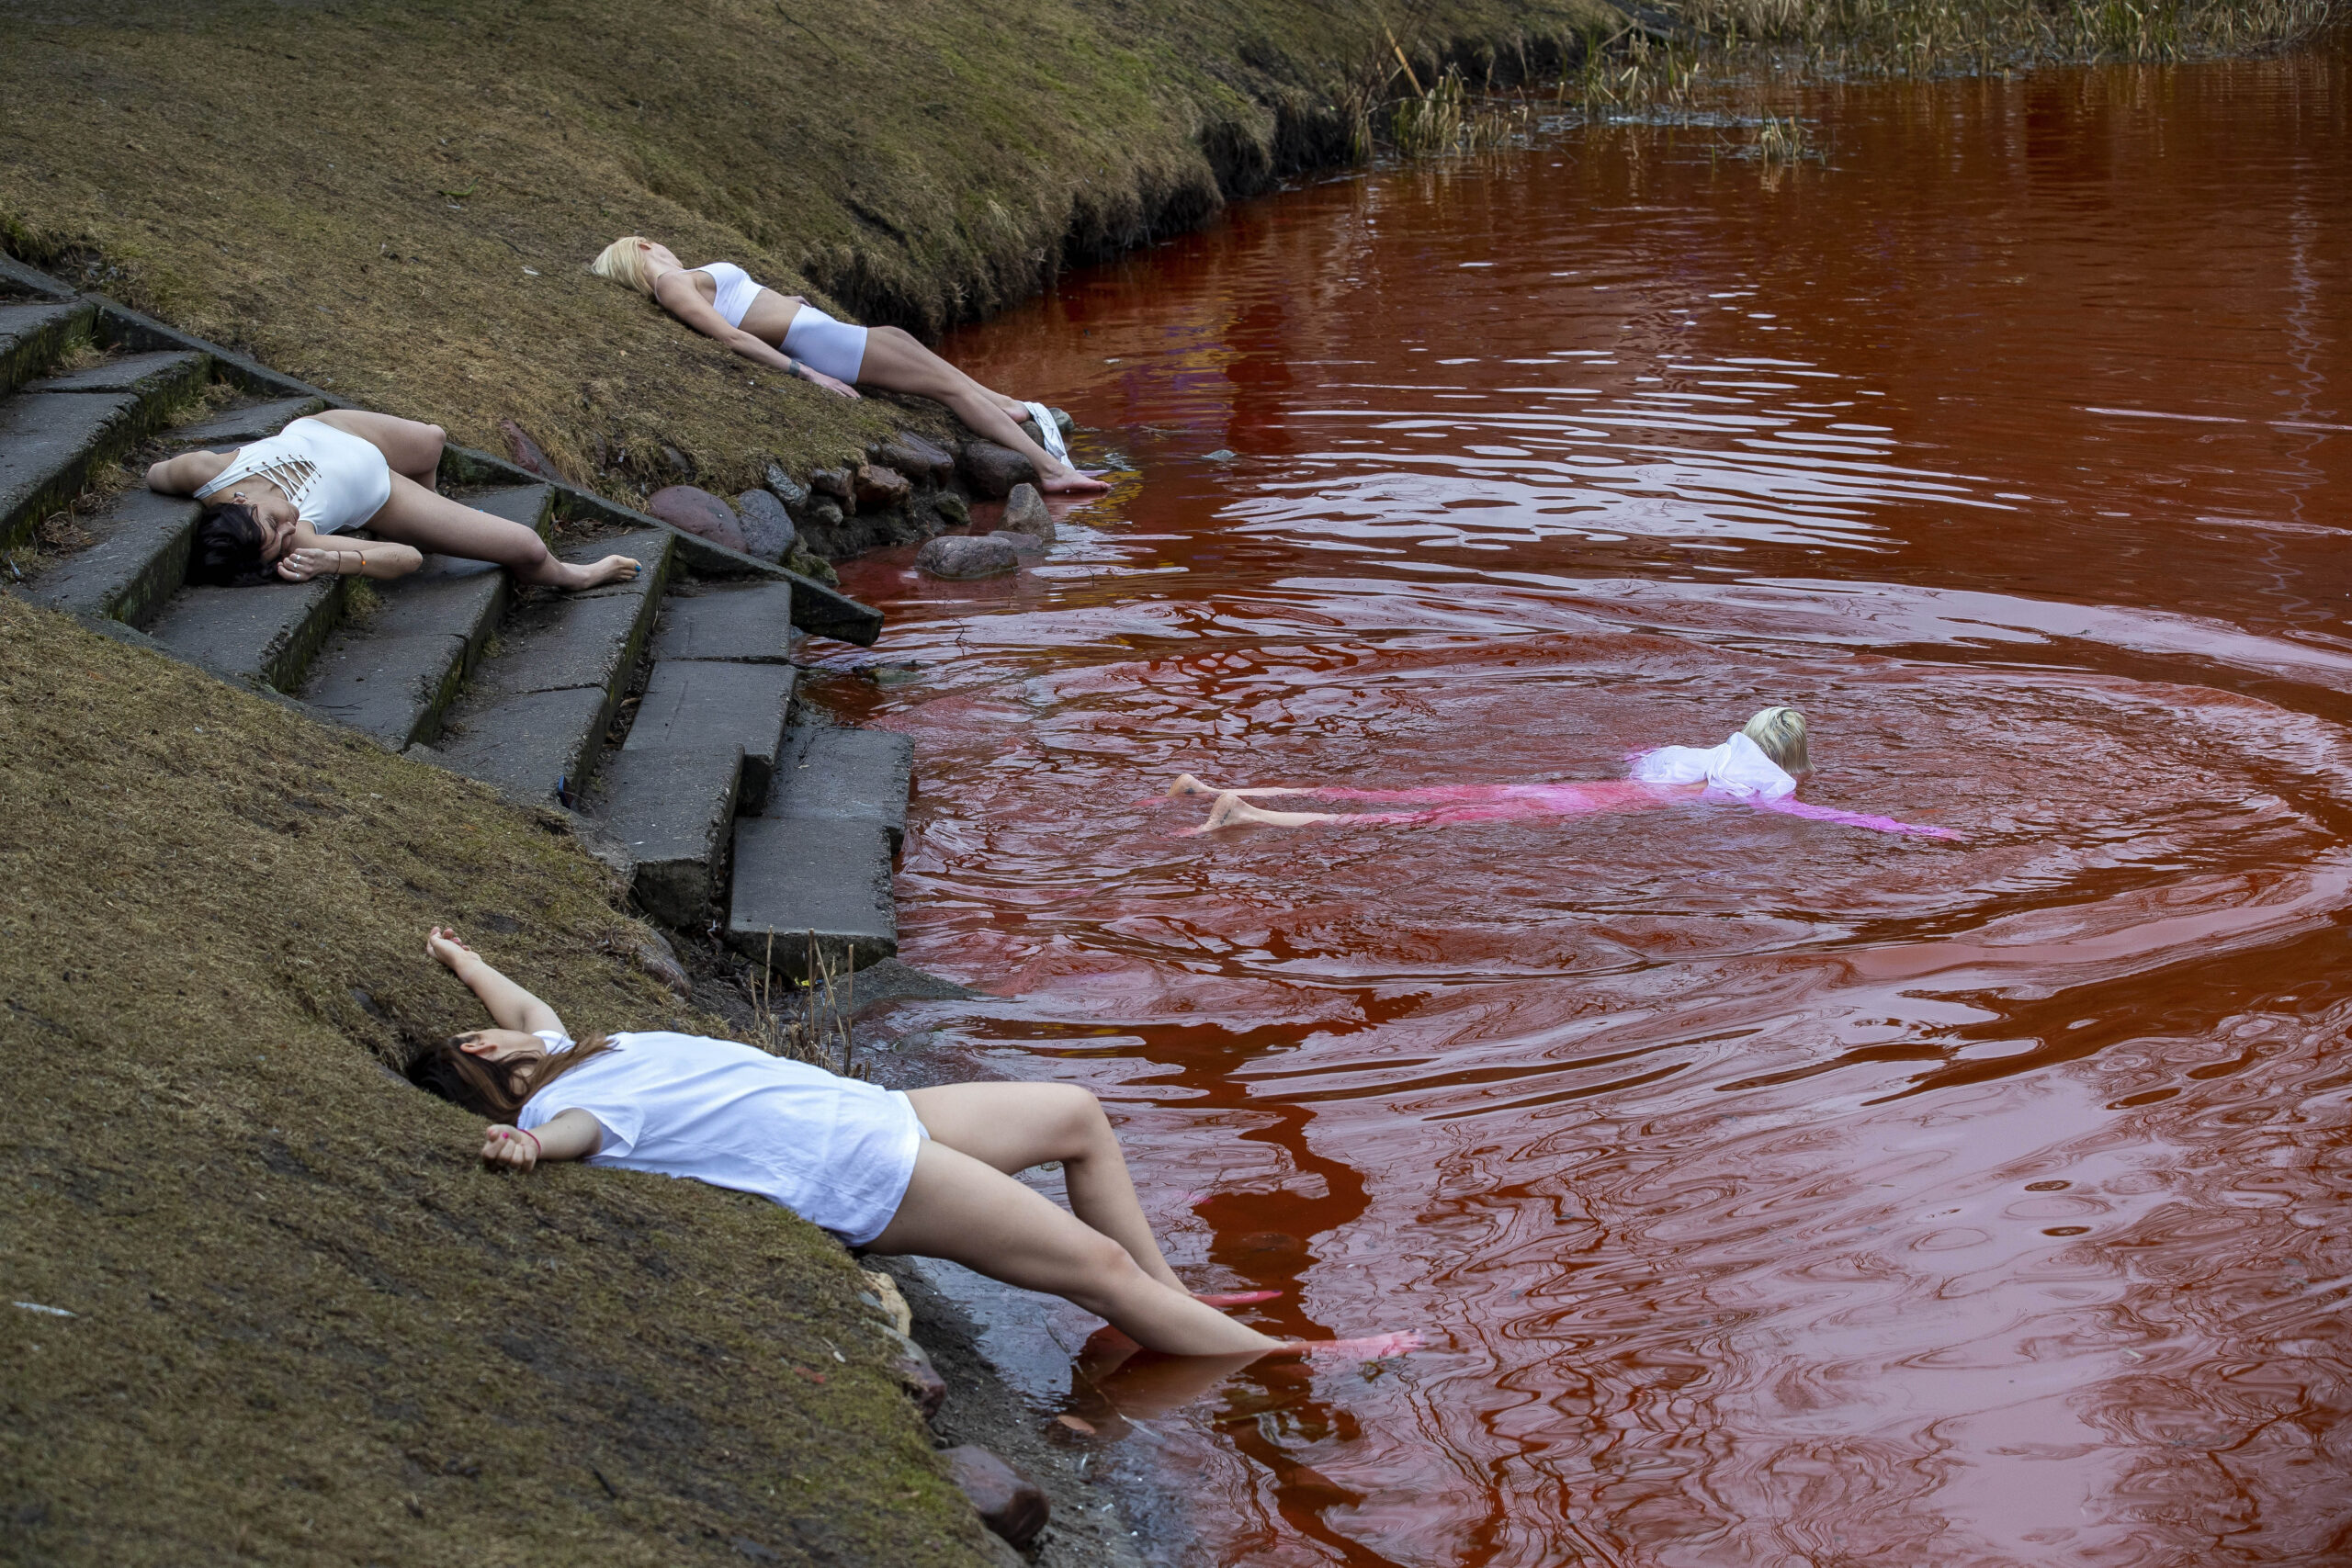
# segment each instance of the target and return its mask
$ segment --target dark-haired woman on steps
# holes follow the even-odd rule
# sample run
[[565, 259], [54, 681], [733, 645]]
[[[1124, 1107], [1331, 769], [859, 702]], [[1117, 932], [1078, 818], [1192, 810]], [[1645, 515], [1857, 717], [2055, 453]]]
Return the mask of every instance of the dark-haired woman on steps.
[[[941, 401], [976, 434], [1029, 457], [1045, 493], [1091, 494], [1109, 490], [1107, 482], [1071, 466], [1049, 410], [992, 391], [899, 328], [868, 328], [840, 321], [797, 296], [783, 296], [758, 284], [735, 264], [719, 262], [687, 269], [667, 247], [633, 234], [616, 241], [594, 260], [592, 272], [645, 293], [680, 321], [753, 361], [854, 399], [859, 383]], [[1034, 441], [1019, 425], [1023, 417], [1034, 418], [1039, 436]]]
[[[365, 411], [337, 410], [292, 421], [278, 435], [227, 452], [191, 451], [150, 466], [146, 482], [159, 493], [195, 496], [208, 508], [198, 528], [188, 575], [197, 582], [240, 586], [277, 580], [300, 581], [327, 573], [395, 579], [419, 569], [424, 551], [496, 563], [525, 582], [580, 591], [634, 577], [641, 568], [633, 558], [616, 554], [583, 566], [556, 559], [536, 531], [443, 497], [433, 488], [445, 438], [437, 426]], [[378, 537], [368, 540], [339, 536], [363, 526]]]
[[[735, 1043], [665, 1032], [616, 1033], [575, 1045], [549, 1006], [494, 969], [447, 929], [435, 928], [426, 947], [480, 998], [497, 1026], [442, 1042], [413, 1070], [421, 1085], [488, 1119], [481, 1156], [491, 1166], [526, 1172], [542, 1161], [577, 1160], [683, 1178], [763, 1196], [854, 1246], [882, 1254], [945, 1257], [1016, 1287], [1057, 1294], [1102, 1317], [1146, 1348], [1177, 1355], [1250, 1359], [1282, 1350], [1369, 1357], [1413, 1348], [1411, 1336], [1316, 1345], [1278, 1341], [1234, 1321], [1187, 1292], [1163, 1258], [1136, 1195], [1114, 1133], [1092, 1095], [1071, 1086], [999, 1081], [891, 1091]], [[1010, 1174], [1050, 1160], [1062, 1162], [1071, 1209], [1065, 1211]]]

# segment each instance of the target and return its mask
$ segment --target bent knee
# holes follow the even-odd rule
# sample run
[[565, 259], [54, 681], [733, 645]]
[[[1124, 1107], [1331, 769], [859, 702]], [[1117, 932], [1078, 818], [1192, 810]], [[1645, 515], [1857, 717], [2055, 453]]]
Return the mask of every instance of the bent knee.
[[1075, 1141], [1082, 1142], [1111, 1133], [1108, 1119], [1096, 1095], [1077, 1085], [1039, 1085], [1042, 1114], [1057, 1132]]

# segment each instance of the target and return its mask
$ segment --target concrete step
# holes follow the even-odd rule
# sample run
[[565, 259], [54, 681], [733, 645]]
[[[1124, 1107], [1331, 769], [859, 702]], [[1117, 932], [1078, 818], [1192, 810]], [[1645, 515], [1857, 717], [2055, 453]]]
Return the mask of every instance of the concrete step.
[[167, 602], [147, 630], [158, 643], [197, 662], [289, 693], [298, 689], [311, 659], [342, 616], [348, 578], [329, 575], [300, 583], [280, 581], [244, 587], [186, 585]]
[[673, 596], [665, 602], [651, 653], [657, 660], [676, 660], [786, 663], [789, 661], [794, 599], [793, 585], [783, 581], [707, 583], [691, 596]]
[[79, 395], [17, 394], [0, 403], [0, 548], [13, 547], [29, 536], [35, 525], [75, 496], [99, 469], [135, 445], [152, 426], [153, 407], [132, 393], [94, 393]]
[[85, 369], [32, 381], [25, 390], [40, 393], [131, 393], [144, 398], [169, 400], [193, 390], [207, 382], [210, 369], [209, 356], [194, 352], [154, 352], [119, 355]]
[[836, 970], [862, 968], [898, 952], [889, 834], [877, 823], [842, 818], [743, 818], [736, 823], [728, 942], [739, 952], [797, 980], [809, 979], [809, 933], [814, 932], [820, 953]]
[[[434, 739], [465, 677], [474, 667], [509, 603], [511, 581], [503, 570], [485, 562], [433, 554], [416, 574], [374, 584], [379, 607], [362, 620], [344, 625], [322, 651], [301, 693], [304, 701], [399, 748]], [[462, 496], [464, 503], [537, 529], [547, 522], [553, 493], [550, 486], [536, 484]]]
[[724, 862], [730, 846], [743, 758], [738, 749], [678, 749], [627, 746], [611, 760], [605, 778], [603, 818], [608, 830], [628, 848], [635, 862], [633, 891], [639, 907], [655, 919], [676, 928], [697, 928], [708, 919], [714, 897], [724, 885]]
[[94, 306], [76, 302], [0, 305], [0, 396], [43, 374], [78, 339], [90, 334], [96, 315]]
[[648, 638], [671, 558], [671, 533], [647, 530], [571, 547], [560, 552], [565, 559], [586, 562], [615, 552], [633, 556], [647, 566], [634, 582], [574, 595], [537, 591], [510, 612], [496, 632], [497, 651], [481, 663], [472, 684], [447, 708], [439, 752], [449, 766], [529, 800], [574, 796], [583, 786], [611, 718]]
[[912, 775], [912, 742], [906, 737], [886, 731], [798, 724], [786, 731], [783, 753], [763, 815], [772, 818], [857, 820], [878, 825], [887, 832], [893, 853], [901, 846]]
[[[541, 483], [455, 491], [453, 497], [466, 505], [508, 521], [520, 523], [545, 536], [551, 523], [556, 491], [553, 486]], [[598, 553], [614, 553], [609, 548]]]
[[60, 562], [37, 579], [30, 594], [35, 600], [69, 613], [110, 617], [146, 626], [185, 581], [195, 529], [203, 509], [191, 498], [159, 495], [141, 487], [125, 492], [88, 522], [96, 541]]
[[224, 449], [261, 440], [276, 434], [295, 419], [322, 412], [327, 406], [322, 398], [289, 398], [260, 402], [213, 416], [199, 423], [175, 427], [164, 433], [167, 439], [182, 447]]
[[733, 750], [742, 756], [741, 798], [743, 810], [758, 811], [768, 798], [798, 672], [790, 665], [665, 660], [655, 662], [623, 750]]

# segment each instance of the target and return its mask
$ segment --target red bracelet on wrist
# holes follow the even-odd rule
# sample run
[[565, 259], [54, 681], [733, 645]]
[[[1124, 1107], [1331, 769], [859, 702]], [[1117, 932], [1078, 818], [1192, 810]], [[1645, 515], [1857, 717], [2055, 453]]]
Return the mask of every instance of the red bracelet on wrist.
[[531, 1139], [534, 1145], [535, 1155], [535, 1160], [543, 1156], [543, 1148], [536, 1134], [527, 1130], [517, 1127], [515, 1131], [521, 1135]]

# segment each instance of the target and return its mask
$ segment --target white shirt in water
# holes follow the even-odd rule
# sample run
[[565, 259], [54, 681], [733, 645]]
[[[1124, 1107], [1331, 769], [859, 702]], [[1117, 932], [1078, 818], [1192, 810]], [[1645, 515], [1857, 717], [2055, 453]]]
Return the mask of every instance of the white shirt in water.
[[[586, 1163], [659, 1173], [764, 1196], [854, 1246], [869, 1243], [887, 1226], [903, 1199], [924, 1132], [907, 1096], [734, 1043], [662, 1031], [612, 1034], [613, 1049], [565, 1073], [528, 1099], [516, 1125], [534, 1131], [565, 1110], [585, 1110], [604, 1130], [603, 1145]], [[539, 1033], [554, 1053], [571, 1050], [573, 1042], [549, 1030]]]
[[1664, 747], [1643, 754], [1633, 761], [1629, 775], [1636, 781], [1677, 784], [1702, 784], [1731, 795], [1774, 799], [1794, 793], [1796, 782], [1744, 733], [1735, 733], [1723, 744], [1711, 748]]

